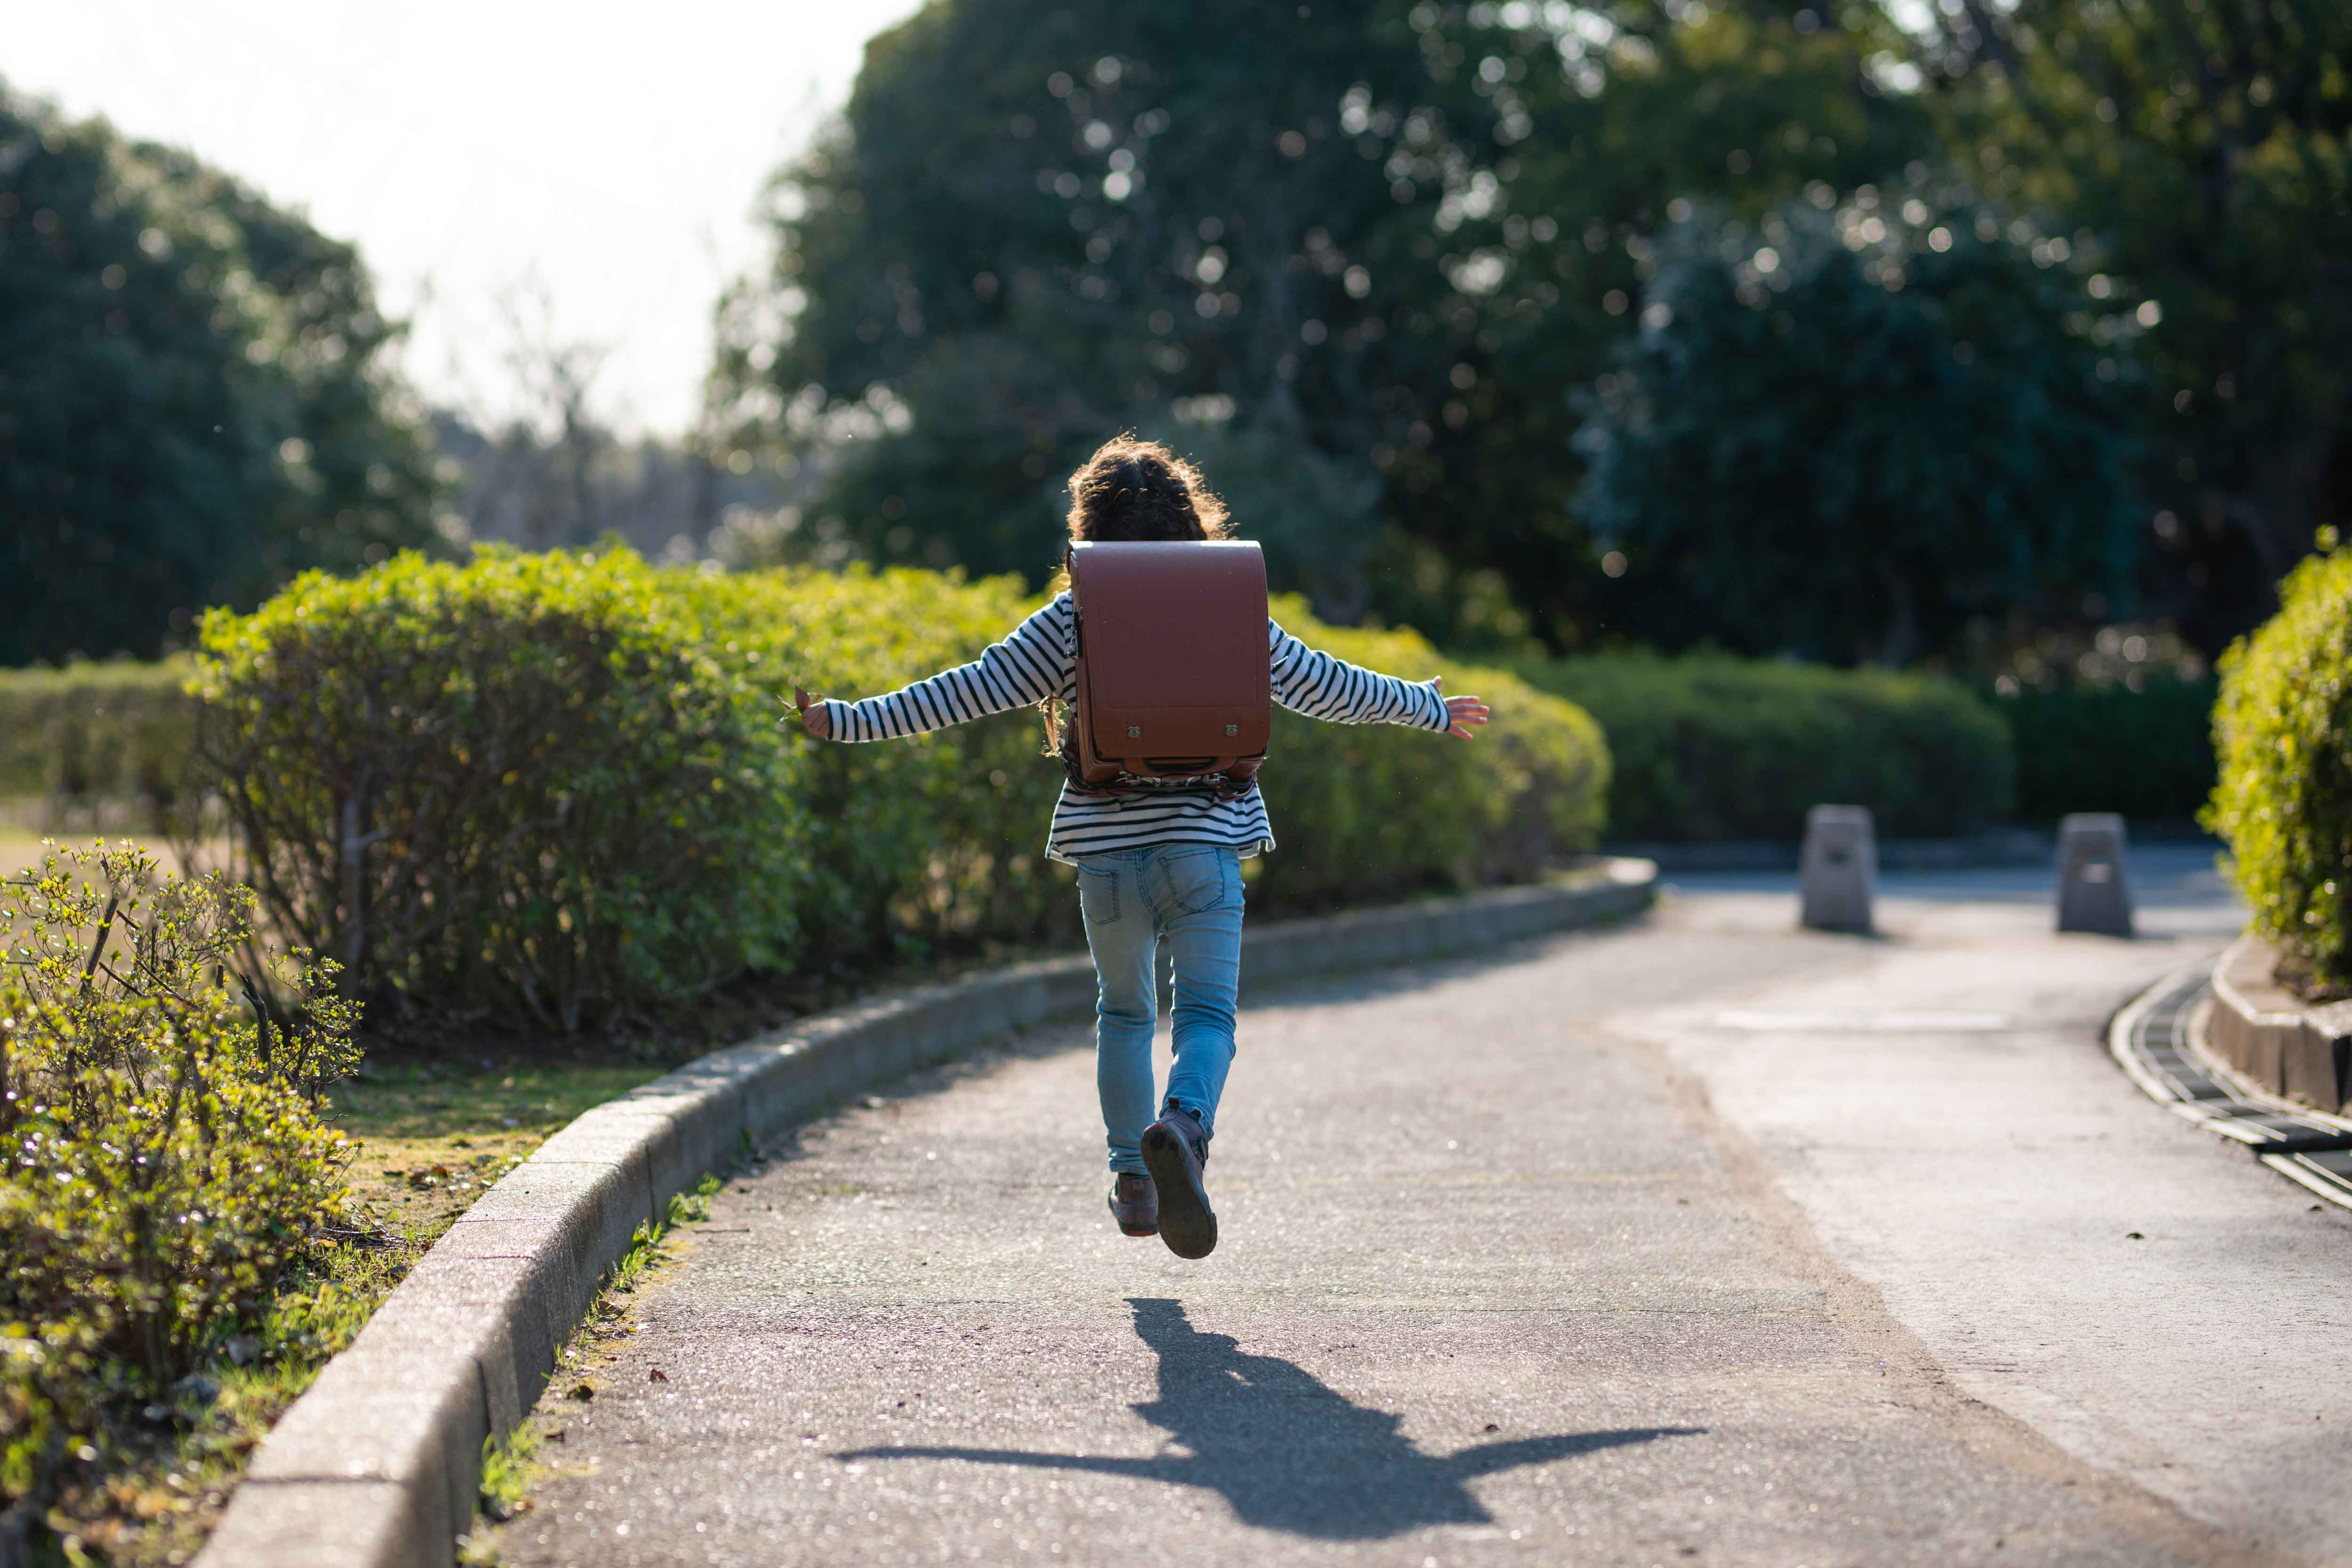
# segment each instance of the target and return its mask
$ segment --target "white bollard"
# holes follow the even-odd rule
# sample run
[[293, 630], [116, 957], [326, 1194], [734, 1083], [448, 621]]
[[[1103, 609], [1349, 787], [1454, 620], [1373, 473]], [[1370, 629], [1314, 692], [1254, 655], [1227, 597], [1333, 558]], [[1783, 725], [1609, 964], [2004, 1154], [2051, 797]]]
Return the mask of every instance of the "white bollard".
[[2127, 873], [2126, 836], [2124, 817], [2115, 813], [2074, 813], [2062, 819], [2058, 840], [2057, 929], [2062, 932], [2085, 932], [2128, 937], [2135, 934]]
[[1873, 815], [1866, 807], [1816, 804], [1808, 812], [1801, 863], [1801, 924], [1808, 928], [1866, 934], [1874, 929], [1873, 904], [1876, 867]]

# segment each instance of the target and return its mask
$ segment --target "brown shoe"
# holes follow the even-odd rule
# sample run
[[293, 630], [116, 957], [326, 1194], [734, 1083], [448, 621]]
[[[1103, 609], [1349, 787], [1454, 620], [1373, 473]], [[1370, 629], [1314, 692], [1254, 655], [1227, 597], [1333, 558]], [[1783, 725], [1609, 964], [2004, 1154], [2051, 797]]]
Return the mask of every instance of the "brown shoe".
[[1217, 1243], [1217, 1223], [1203, 1186], [1202, 1174], [1208, 1139], [1192, 1114], [1172, 1103], [1141, 1136], [1140, 1153], [1151, 1173], [1160, 1205], [1160, 1234], [1171, 1251], [1186, 1259], [1205, 1258]]
[[1150, 1237], [1159, 1233], [1158, 1203], [1153, 1179], [1148, 1175], [1118, 1173], [1107, 1201], [1122, 1233], [1131, 1237]]

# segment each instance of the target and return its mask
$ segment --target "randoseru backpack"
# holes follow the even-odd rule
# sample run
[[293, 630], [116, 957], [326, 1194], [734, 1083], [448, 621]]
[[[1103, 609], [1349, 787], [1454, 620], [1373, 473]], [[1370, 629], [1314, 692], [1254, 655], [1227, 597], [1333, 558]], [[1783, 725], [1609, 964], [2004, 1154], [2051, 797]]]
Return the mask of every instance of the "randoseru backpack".
[[1245, 788], [1266, 755], [1271, 722], [1267, 591], [1263, 556], [1256, 543], [1241, 541], [1075, 543], [1070, 553], [1071, 592], [1076, 615], [1076, 708], [1064, 745], [1065, 767], [1078, 788], [1112, 794], [1136, 780], [1215, 776], [1228, 791]]

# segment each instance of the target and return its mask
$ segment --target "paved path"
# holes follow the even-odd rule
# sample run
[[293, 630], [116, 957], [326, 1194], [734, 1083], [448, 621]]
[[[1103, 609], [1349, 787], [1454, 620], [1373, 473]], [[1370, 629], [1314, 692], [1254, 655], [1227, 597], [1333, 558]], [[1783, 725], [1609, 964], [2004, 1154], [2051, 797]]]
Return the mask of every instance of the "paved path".
[[[1084, 1031], [1062, 1029], [816, 1124], [719, 1198], [684, 1260], [657, 1277], [593, 1405], [549, 1404], [562, 1472], [500, 1541], [509, 1564], [1047, 1563], [2147, 1563], [2352, 1561], [2352, 1495], [2337, 1484], [2352, 1222], [2141, 1099], [2098, 1050], [2098, 1023], [2130, 991], [2223, 941], [2236, 918], [2193, 856], [2142, 853], [2154, 934], [2134, 944], [2048, 934], [2046, 879], [1997, 875], [1889, 883], [1879, 941], [1795, 933], [1785, 883], [1698, 878], [1641, 925], [1254, 1000], [1211, 1166], [1225, 1239], [1212, 1260], [1190, 1265], [1108, 1225]], [[1860, 1031], [1747, 1013], [1989, 1009], [2016, 1024], [1977, 1032]]]

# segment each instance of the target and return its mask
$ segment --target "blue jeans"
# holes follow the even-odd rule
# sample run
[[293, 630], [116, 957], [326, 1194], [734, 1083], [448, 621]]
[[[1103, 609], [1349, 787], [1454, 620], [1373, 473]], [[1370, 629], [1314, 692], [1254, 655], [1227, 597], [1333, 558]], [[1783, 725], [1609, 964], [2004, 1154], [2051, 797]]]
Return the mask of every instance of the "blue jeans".
[[[1182, 1106], [1209, 1133], [1235, 1050], [1234, 1023], [1244, 898], [1238, 852], [1229, 848], [1178, 843], [1077, 857], [1081, 905], [1097, 975], [1097, 1083], [1112, 1171], [1144, 1174], [1139, 1142], [1162, 1101]], [[1172, 1040], [1174, 1058], [1164, 1097], [1155, 1101], [1151, 1051], [1157, 1013], [1156, 953], [1164, 936], [1173, 956]]]

